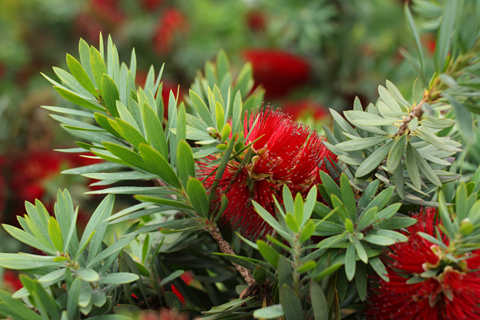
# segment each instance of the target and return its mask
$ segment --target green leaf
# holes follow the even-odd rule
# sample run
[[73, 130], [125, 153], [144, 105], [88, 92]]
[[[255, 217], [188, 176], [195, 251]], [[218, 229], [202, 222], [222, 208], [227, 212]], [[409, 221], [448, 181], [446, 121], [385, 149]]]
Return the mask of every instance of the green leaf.
[[383, 118], [368, 112], [351, 110], [349, 111], [345, 111], [344, 113], [348, 118], [354, 124], [358, 124], [362, 126], [381, 126], [392, 125], [396, 120], [396, 118]]
[[316, 263], [314, 260], [310, 260], [304, 263], [296, 269], [296, 272], [300, 274], [303, 273], [307, 272], [314, 269], [316, 267]]
[[[88, 314], [91, 309], [92, 305], [91, 303], [92, 295], [92, 288], [90, 284], [85, 282], [82, 282], [82, 284], [78, 301], [78, 305], [82, 309], [80, 310], [83, 314], [87, 313]], [[85, 313], [85, 310], [81, 310], [83, 309], [89, 309], [89, 311]], [[90, 304], [90, 309], [88, 307]]]
[[387, 168], [389, 172], [393, 173], [396, 169], [400, 163], [405, 149], [405, 145], [407, 138], [407, 133], [406, 133], [401, 136], [396, 138], [395, 137], [395, 142], [393, 146], [388, 155], [387, 164]]
[[342, 173], [340, 179], [340, 181], [342, 201], [345, 207], [346, 208], [350, 218], [350, 220], [355, 221], [356, 221], [356, 213], [357, 215], [356, 208], [355, 196], [354, 194], [348, 178], [344, 173]]
[[141, 107], [141, 112], [147, 138], [150, 145], [156, 150], [166, 159], [168, 159], [168, 148], [167, 143], [163, 129], [161, 120], [158, 117], [153, 109], [145, 103]]
[[300, 228], [304, 225], [302, 225], [304, 210], [304, 204], [302, 195], [299, 193], [296, 194], [294, 205], [294, 216], [296, 220], [299, 225], [299, 229]]
[[299, 316], [303, 319], [303, 315], [302, 306], [300, 300], [290, 286], [284, 284], [280, 291], [280, 301], [284, 312], [285, 320], [298, 320]]
[[97, 85], [102, 91], [102, 96], [103, 94], [103, 89], [101, 88], [102, 80], [102, 76], [107, 73], [106, 67], [103, 59], [100, 53], [97, 49], [92, 46], [91, 48], [90, 46], [90, 61], [91, 67], [95, 81]]
[[449, 1], [445, 1], [443, 9], [438, 33], [436, 42], [436, 46], [434, 56], [435, 69], [438, 74], [442, 73], [444, 68], [445, 62], [450, 51], [450, 48], [452, 41], [458, 4], [457, 0], [451, 0]]
[[325, 278], [339, 269], [343, 264], [341, 263], [337, 263], [335, 264], [330, 266], [326, 268], [321, 272], [312, 277], [314, 281], [319, 282], [323, 280]]
[[172, 281], [180, 276], [186, 272], [182, 270], [176, 270], [166, 277], [162, 279], [161, 283], [160, 281], [160, 286], [163, 286]]
[[105, 110], [101, 107], [89, 101], [88, 99], [81, 96], [71, 91], [64, 88], [58, 86], [54, 86], [54, 88], [60, 96], [61, 96], [65, 99], [81, 107], [83, 107], [91, 110], [104, 112]]
[[448, 99], [452, 106], [455, 111], [457, 122], [458, 120], [460, 130], [461, 130], [463, 139], [470, 144], [473, 144], [474, 142], [475, 133], [473, 127], [473, 122], [472, 115], [466, 107], [457, 100], [448, 95]]
[[380, 258], [376, 257], [375, 258], [371, 258], [369, 262], [370, 265], [374, 270], [383, 280], [388, 282], [389, 280], [387, 269], [383, 263]]
[[358, 168], [355, 174], [355, 177], [363, 177], [369, 174], [377, 168], [385, 159], [390, 151], [395, 140], [391, 140], [386, 143], [369, 156]]
[[267, 261], [273, 266], [277, 269], [278, 265], [279, 253], [273, 248], [263, 241], [261, 240], [257, 240], [257, 243], [258, 249], [260, 253], [265, 259]]
[[332, 178], [326, 173], [320, 170], [319, 172], [320, 174], [321, 181], [329, 197], [333, 194], [339, 198], [340, 200], [342, 196], [340, 188], [338, 186]]
[[345, 270], [347, 277], [348, 280], [350, 281], [354, 278], [356, 266], [356, 253], [355, 246], [351, 241], [348, 245], [346, 252], [345, 261]]
[[417, 162], [415, 156], [413, 148], [409, 141], [408, 143], [407, 141], [406, 156], [406, 161], [407, 171], [409, 176], [412, 183], [417, 189], [421, 189], [421, 180]]
[[68, 54], [67, 55], [67, 59], [66, 57], [68, 67], [70, 71], [75, 78], [83, 88], [84, 88], [93, 95], [93, 96], [98, 97], [99, 95], [89, 76], [85, 70], [79, 62], [72, 56]]
[[80, 61], [85, 71], [88, 75], [94, 86], [96, 85], [95, 80], [91, 66], [90, 59], [90, 48], [88, 44], [85, 40], [81, 39], [80, 38], [79, 45], [79, 49]]
[[450, 239], [453, 239], [455, 234], [455, 229], [453, 224], [451, 220], [451, 217], [448, 210], [444, 195], [442, 191], [440, 191], [438, 195], [438, 202], [439, 204], [438, 211], [441, 218], [447, 234]]
[[381, 246], [389, 246], [395, 244], [396, 241], [394, 239], [384, 236], [371, 234], [367, 234], [364, 238], [365, 241]]
[[113, 79], [106, 74], [103, 74], [101, 81], [102, 93], [105, 104], [108, 111], [114, 118], [119, 116], [116, 105], [116, 101], [119, 100], [119, 95], [118, 90]]
[[306, 241], [311, 238], [312, 235], [314, 234], [316, 226], [313, 220], [309, 220], [304, 226], [302, 230], [301, 229], [300, 239], [300, 243], [302, 243]]
[[206, 219], [209, 215], [209, 201], [206, 192], [205, 188], [199, 180], [195, 178], [189, 178], [187, 185], [187, 193], [190, 199], [191, 204], [199, 216]]
[[81, 284], [81, 278], [77, 277], [73, 282], [68, 291], [67, 310], [68, 315], [68, 319], [74, 319], [77, 311], [78, 305], [78, 301], [80, 296]]
[[140, 145], [140, 152], [142, 157], [147, 165], [151, 168], [151, 172], [156, 174], [167, 183], [171, 185], [180, 189], [182, 188], [181, 184], [177, 176], [170, 165], [164, 157], [157, 151], [151, 147], [147, 145]]
[[255, 310], [252, 316], [256, 319], [277, 319], [282, 316], [284, 315], [282, 306], [279, 304], [275, 305], [274, 305]]
[[118, 272], [116, 273], [108, 274], [100, 279], [98, 282], [100, 283], [107, 284], [126, 284], [135, 281], [139, 279], [139, 276], [135, 274], [131, 273], [123, 272]]
[[406, 3], [404, 7], [404, 12], [409, 30], [414, 40], [418, 56], [420, 62], [420, 66], [422, 74], [424, 73], [424, 55], [420, 40], [420, 37], [417, 29], [412, 15], [408, 3]]
[[199, 95], [192, 90], [190, 90], [189, 93], [190, 98], [194, 107], [202, 120], [210, 127], [215, 127], [214, 123], [213, 123], [211, 114], [207, 107], [203, 101], [199, 96]]
[[363, 150], [371, 147], [379, 145], [379, 144], [389, 138], [387, 137], [389, 136], [376, 136], [378, 137], [374, 137], [359, 139], [349, 140], [335, 145], [335, 146], [338, 150], [347, 152]]
[[14, 319], [17, 320], [42, 320], [43, 318], [34, 311], [26, 306], [24, 302], [17, 299], [13, 299], [11, 295], [7, 292], [3, 290], [0, 290], [0, 313], [6, 316], [10, 315], [15, 316]]
[[284, 184], [282, 188], [282, 192], [283, 200], [286, 212], [294, 213], [295, 209], [294, 207], [294, 203], [291, 191], [290, 190], [286, 184]]
[[4, 229], [13, 237], [18, 240], [41, 251], [54, 255], [55, 251], [50, 248], [46, 246], [41, 242], [34, 236], [18, 228], [5, 224], [3, 224]]
[[370, 226], [375, 219], [375, 215], [377, 214], [377, 207], [373, 207], [364, 212], [362, 216], [358, 222], [357, 227], [355, 228], [357, 232], [359, 232], [366, 228]]
[[366, 264], [368, 264], [368, 257], [366, 252], [361, 242], [356, 239], [355, 240], [354, 245], [357, 253], [361, 261], [362, 261]]
[[95, 270], [87, 268], [81, 268], [77, 270], [77, 275], [84, 280], [88, 282], [94, 282], [98, 281], [99, 277], [99, 275]]
[[48, 232], [53, 243], [56, 249], [60, 252], [62, 252], [64, 248], [63, 247], [63, 242], [62, 233], [59, 225], [57, 221], [54, 217], [50, 217], [48, 225]]
[[177, 171], [181, 182], [183, 186], [186, 186], [188, 181], [190, 177], [194, 178], [196, 177], [195, 170], [195, 162], [191, 148], [185, 140], [181, 140], [178, 144], [177, 155]]
[[358, 294], [361, 301], [365, 301], [365, 300], [367, 293], [367, 281], [366, 266], [363, 262], [358, 262], [357, 265], [355, 277], [355, 280]]
[[443, 186], [440, 180], [437, 175], [430, 166], [420, 154], [417, 150], [412, 148], [413, 154], [419, 169], [426, 178], [435, 185], [439, 187]]
[[310, 280], [310, 298], [313, 310], [314, 320], [329, 320], [329, 310], [328, 303], [326, 299], [325, 295], [320, 285], [316, 281]]
[[130, 243], [134, 238], [133, 236], [129, 236], [121, 239], [101, 252], [92, 260], [87, 264], [87, 268], [91, 268], [92, 267], [103, 260], [113, 255], [117, 255], [123, 248], [130, 244]]
[[289, 229], [295, 233], [298, 233], [299, 231], [299, 227], [297, 219], [296, 220], [295, 216], [288, 212], [286, 215], [285, 221]]
[[[414, 225], [417, 221], [416, 219], [407, 217], [392, 217], [388, 219], [380, 222], [378, 225], [379, 228], [393, 230], [404, 228]], [[377, 216], [378, 218], [378, 213]]]

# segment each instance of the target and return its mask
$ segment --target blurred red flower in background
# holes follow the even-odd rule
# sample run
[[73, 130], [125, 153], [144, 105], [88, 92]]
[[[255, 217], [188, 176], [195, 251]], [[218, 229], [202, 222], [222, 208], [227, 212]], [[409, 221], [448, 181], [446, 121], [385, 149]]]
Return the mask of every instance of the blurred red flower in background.
[[[48, 150], [33, 150], [17, 154], [12, 154], [8, 157], [0, 158], [0, 211], [7, 202], [11, 203], [6, 211], [2, 214], [2, 220], [7, 219], [9, 223], [16, 224], [14, 216], [23, 214], [25, 200], [34, 203], [36, 198], [41, 200], [49, 211], [52, 212], [56, 194], [52, 194], [50, 198], [45, 198], [49, 181], [59, 175], [61, 170], [76, 167], [84, 166], [98, 163], [102, 160], [93, 159], [82, 157], [77, 154], [61, 153]], [[95, 180], [90, 179], [82, 181], [86, 184]], [[79, 221], [86, 218], [79, 214]], [[92, 187], [93, 190], [103, 187]]]
[[[461, 258], [456, 262], [450, 261], [445, 250], [420, 236], [417, 232], [422, 232], [436, 237], [435, 227], [439, 225], [439, 221], [436, 215], [436, 208], [430, 208], [422, 211], [418, 217], [418, 223], [408, 228], [409, 238], [408, 242], [398, 243], [390, 247], [391, 251], [386, 259], [389, 282], [379, 279], [379, 287], [373, 289], [374, 294], [370, 296], [370, 304], [367, 310], [370, 319], [380, 320], [393, 319], [403, 320], [418, 319], [445, 320], [480, 319], [480, 250], [475, 251], [470, 255], [455, 258]], [[408, 281], [412, 277], [420, 275], [418, 281]], [[448, 238], [443, 237], [443, 243], [448, 246]]]
[[119, 25], [125, 20], [125, 15], [122, 11], [120, 7], [120, 0], [90, 0], [89, 4], [93, 14], [101, 21], [105, 23], [107, 26], [114, 27]]
[[23, 287], [22, 283], [19, 279], [18, 275], [15, 271], [6, 269], [4, 271], [2, 283], [2, 288], [5, 289], [10, 292], [15, 292]]
[[[229, 162], [216, 191], [218, 193], [217, 202], [223, 193], [228, 197], [229, 205], [222, 215], [222, 221], [230, 224], [232, 228], [239, 229], [245, 237], [256, 238], [267, 235], [271, 230], [269, 225], [256, 213], [251, 201], [256, 201], [274, 215], [274, 195], [280, 201], [282, 188], [285, 183], [295, 195], [298, 191], [305, 197], [312, 186], [319, 182], [319, 170], [327, 171], [326, 165], [322, 163], [324, 156], [336, 158], [321, 142], [325, 139], [305, 126], [294, 122], [286, 115], [278, 110], [268, 108], [252, 113], [250, 119], [246, 118], [244, 124], [244, 136], [248, 138], [245, 144], [249, 144], [259, 138], [252, 146], [252, 158], [247, 160], [247, 164], [240, 169], [240, 165], [247, 152]], [[206, 162], [200, 163], [200, 176], [206, 177], [219, 166], [208, 164], [217, 158], [211, 155]], [[212, 175], [205, 180], [205, 187], [210, 189], [216, 178]], [[251, 129], [256, 120], [256, 125]]]
[[302, 119], [306, 119], [310, 118], [317, 121], [329, 120], [330, 115], [326, 107], [320, 104], [308, 99], [293, 102], [289, 101], [283, 103], [282, 110], [285, 113], [292, 116], [292, 120], [296, 121]]
[[284, 96], [292, 90], [299, 87], [307, 82], [310, 77], [310, 67], [307, 61], [301, 57], [292, 54], [284, 51], [263, 49], [251, 49], [243, 52], [243, 57], [248, 61], [252, 63], [254, 80], [257, 85], [262, 85], [266, 90], [266, 98], [276, 98]]
[[159, 20], [159, 23], [156, 29], [153, 40], [154, 44], [154, 50], [161, 55], [165, 55], [169, 53], [175, 36], [182, 34], [188, 31], [188, 20], [184, 14], [175, 8], [167, 8], [163, 13]]
[[[191, 283], [194, 279], [193, 274], [190, 272], [185, 272], [179, 277], [186, 283], [184, 284], [190, 285]], [[185, 305], [185, 299], [176, 287], [172, 285], [172, 292], [178, 297], [182, 304], [183, 305]]]
[[141, 4], [144, 9], [148, 11], [154, 10], [158, 8], [163, 2], [163, 0], [141, 0]]
[[252, 11], [247, 14], [247, 23], [250, 29], [254, 31], [264, 31], [266, 27], [267, 20], [265, 15], [262, 12], [258, 11]]

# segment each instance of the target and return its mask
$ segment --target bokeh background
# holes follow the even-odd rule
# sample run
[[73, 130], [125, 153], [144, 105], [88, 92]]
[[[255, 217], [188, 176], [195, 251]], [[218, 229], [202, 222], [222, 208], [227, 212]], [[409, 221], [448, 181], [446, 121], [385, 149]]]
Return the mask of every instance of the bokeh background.
[[[111, 35], [118, 48], [121, 60], [129, 61], [131, 49], [135, 47], [138, 63], [137, 84], [141, 86], [151, 65], [158, 71], [165, 62], [164, 92], [180, 87], [180, 99], [186, 93], [197, 72], [222, 49], [227, 52], [236, 75], [245, 63], [252, 63], [256, 84], [266, 89], [265, 104], [271, 104], [291, 114], [293, 118], [322, 131], [322, 124], [330, 124], [328, 109], [344, 110], [350, 108], [356, 95], [365, 104], [378, 99], [377, 87], [389, 79], [408, 97], [416, 74], [401, 52], [412, 51], [412, 42], [406, 27], [403, 12], [404, 1], [394, 0], [175, 0], [0, 0], [0, 219], [2, 223], [15, 224], [15, 216], [24, 214], [24, 202], [40, 199], [50, 211], [58, 189], [67, 187], [82, 209], [81, 220], [85, 222], [100, 198], [83, 194], [96, 182], [86, 178], [58, 174], [62, 170], [94, 163], [98, 160], [52, 150], [75, 146], [72, 140], [40, 106], [61, 106], [65, 104], [40, 73], [56, 79], [52, 65], [66, 69], [65, 52], [77, 57], [79, 38], [97, 47], [100, 33]], [[428, 54], [432, 54], [435, 43], [429, 29], [437, 26], [431, 23], [420, 24], [422, 40]], [[0, 231], [0, 251], [17, 251], [20, 245]], [[14, 275], [6, 273], [2, 287], [18, 287]]]

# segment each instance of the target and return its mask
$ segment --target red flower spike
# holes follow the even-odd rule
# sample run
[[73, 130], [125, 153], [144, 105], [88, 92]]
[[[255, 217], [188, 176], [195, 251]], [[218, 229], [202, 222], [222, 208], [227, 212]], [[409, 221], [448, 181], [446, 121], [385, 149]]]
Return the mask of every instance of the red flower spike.
[[[480, 249], [465, 257], [461, 263], [454, 263], [446, 259], [444, 250], [421, 237], [418, 232], [426, 233], [435, 237], [435, 228], [439, 223], [436, 214], [435, 208], [430, 208], [420, 213], [418, 223], [408, 229], [410, 236], [408, 241], [391, 246], [386, 263], [390, 281], [378, 280], [379, 287], [372, 290], [376, 293], [371, 295], [369, 305], [366, 312], [370, 319], [381, 320], [393, 319], [402, 320], [418, 319], [437, 320], [467, 320], [480, 319], [480, 253]], [[436, 271], [436, 275], [428, 277], [424, 274], [425, 280], [414, 283], [406, 283], [409, 279], [426, 271]], [[448, 246], [448, 239], [444, 236], [441, 241]]]
[[[293, 194], [299, 192], [305, 197], [312, 186], [319, 182], [319, 170], [327, 171], [323, 162], [324, 157], [337, 159], [323, 144], [324, 138], [311, 131], [305, 126], [300, 125], [290, 120], [288, 116], [278, 110], [274, 110], [269, 107], [264, 110], [254, 112], [249, 119], [245, 118], [244, 131], [244, 136], [248, 138], [245, 144], [249, 144], [258, 139], [252, 146], [252, 157], [242, 169], [240, 163], [246, 155], [246, 151], [236, 159], [232, 159], [228, 164], [223, 176], [219, 182], [216, 201], [217, 206], [223, 193], [227, 196], [229, 205], [222, 215], [221, 220], [223, 224], [230, 223], [231, 227], [240, 230], [244, 236], [251, 238], [257, 238], [271, 232], [271, 227], [256, 213], [252, 204], [252, 200], [256, 201], [274, 216], [274, 196], [281, 202], [281, 194], [283, 185], [287, 185]], [[209, 166], [209, 162], [215, 160], [215, 156], [209, 156], [206, 163], [200, 163], [201, 171], [200, 176], [206, 177], [219, 166]], [[213, 173], [204, 182], [207, 189], [213, 185], [215, 178]], [[255, 121], [256, 125], [251, 129]], [[320, 163], [323, 167], [319, 168]]]
[[174, 40], [174, 37], [179, 34], [185, 34], [188, 30], [188, 19], [183, 13], [178, 10], [174, 8], [167, 8], [160, 19], [159, 24], [156, 29], [155, 34], [153, 39], [154, 45], [154, 50], [161, 55], [165, 55], [169, 53]]
[[266, 98], [276, 98], [284, 96], [290, 91], [306, 83], [310, 78], [310, 67], [307, 61], [300, 57], [284, 51], [276, 50], [251, 49], [243, 52], [243, 57], [248, 61], [252, 63], [253, 73], [254, 79], [256, 84], [261, 84], [266, 90]]

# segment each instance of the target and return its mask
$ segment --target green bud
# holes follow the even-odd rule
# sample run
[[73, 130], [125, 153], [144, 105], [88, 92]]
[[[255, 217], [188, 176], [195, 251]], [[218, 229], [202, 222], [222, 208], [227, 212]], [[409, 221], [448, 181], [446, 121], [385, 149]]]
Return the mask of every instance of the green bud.
[[227, 144], [219, 144], [215, 146], [217, 147], [216, 148], [220, 150], [226, 150], [227, 148]]
[[459, 230], [462, 235], [465, 236], [466, 236], [472, 233], [474, 228], [473, 227], [473, 223], [472, 225], [471, 221], [467, 218], [461, 222]]
[[207, 130], [207, 131], [211, 137], [212, 137], [216, 139], [219, 135], [218, 130], [216, 128], [212, 127], [208, 127]]

